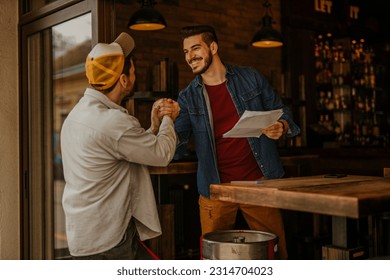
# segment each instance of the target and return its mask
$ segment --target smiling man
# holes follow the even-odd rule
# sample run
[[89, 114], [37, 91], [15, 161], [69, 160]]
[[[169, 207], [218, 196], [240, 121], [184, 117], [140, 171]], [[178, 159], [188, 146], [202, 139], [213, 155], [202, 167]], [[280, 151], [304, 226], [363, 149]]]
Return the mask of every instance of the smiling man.
[[[234, 229], [237, 210], [241, 211], [249, 227], [253, 230], [259, 230], [275, 233], [279, 238], [279, 256], [282, 260], [287, 258], [287, 254], [282, 217], [279, 209], [270, 208], [210, 200], [210, 184], [225, 183], [234, 181], [281, 178], [284, 173], [275, 141], [285, 134], [292, 137], [300, 133], [300, 129], [293, 121], [289, 111], [264, 77], [253, 68], [235, 66], [224, 64], [218, 54], [219, 44], [215, 31], [210, 25], [182, 27], [183, 48], [185, 59], [195, 76], [194, 80], [184, 89], [179, 93], [178, 102], [182, 111], [175, 122], [175, 128], [180, 141], [174, 158], [179, 159], [186, 151], [186, 145], [193, 134], [198, 162], [197, 180], [202, 234], [218, 230]], [[258, 138], [223, 138], [222, 135], [231, 129], [236, 123], [245, 110], [258, 111], [268, 111], [282, 108], [283, 114], [279, 120], [262, 131], [262, 136]]]

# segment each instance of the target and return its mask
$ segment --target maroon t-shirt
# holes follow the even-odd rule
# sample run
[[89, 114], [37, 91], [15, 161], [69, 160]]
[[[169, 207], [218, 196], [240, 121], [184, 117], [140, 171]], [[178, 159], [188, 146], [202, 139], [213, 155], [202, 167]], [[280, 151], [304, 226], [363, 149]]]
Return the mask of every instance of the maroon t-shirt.
[[220, 178], [222, 183], [226, 183], [235, 180], [255, 180], [260, 178], [263, 176], [261, 171], [257, 164], [246, 138], [223, 138], [222, 135], [231, 129], [236, 123], [240, 119], [226, 86], [226, 82], [222, 83], [223, 84], [212, 86], [206, 85], [206, 87], [210, 101], [213, 119], [214, 129], [214, 134], [216, 146], [217, 156]]

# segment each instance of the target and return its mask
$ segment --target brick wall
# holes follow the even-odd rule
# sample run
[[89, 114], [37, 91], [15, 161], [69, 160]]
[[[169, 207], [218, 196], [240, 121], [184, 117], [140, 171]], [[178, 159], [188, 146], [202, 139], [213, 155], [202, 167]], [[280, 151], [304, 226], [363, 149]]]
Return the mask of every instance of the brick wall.
[[[133, 12], [139, 8], [140, 4], [134, 0], [129, 0], [128, 4], [121, 1], [116, 6], [116, 34], [126, 30], [135, 38], [137, 49], [136, 55], [137, 77], [137, 89], [141, 91], [148, 89], [147, 68], [163, 57], [168, 57], [170, 61], [177, 63], [179, 72], [178, 89], [184, 88], [193, 78], [193, 74], [185, 63], [182, 48], [182, 43], [179, 32], [180, 28], [187, 25], [202, 24], [210, 24], [216, 29], [219, 41], [219, 52], [223, 61], [227, 63], [254, 67], [262, 73], [271, 81], [280, 75], [282, 54], [281, 48], [263, 49], [248, 46], [256, 31], [260, 29], [260, 23], [265, 11], [262, 5], [263, 1], [256, 0], [157, 0], [155, 7], [166, 19], [168, 27], [159, 31], [134, 31], [127, 28], [128, 21]], [[270, 0], [272, 15], [275, 22], [274, 27], [280, 31], [280, 0]], [[273, 84], [278, 91], [279, 82]]]

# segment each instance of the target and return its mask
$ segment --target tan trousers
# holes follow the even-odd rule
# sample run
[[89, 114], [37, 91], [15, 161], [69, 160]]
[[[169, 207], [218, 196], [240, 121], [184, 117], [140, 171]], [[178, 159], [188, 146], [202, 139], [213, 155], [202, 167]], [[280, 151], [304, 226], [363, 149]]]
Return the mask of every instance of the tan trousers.
[[285, 237], [283, 222], [280, 209], [258, 206], [234, 203], [207, 199], [201, 195], [199, 198], [200, 218], [202, 234], [219, 230], [229, 230], [234, 229], [237, 211], [240, 209], [250, 229], [255, 230], [270, 232], [277, 235], [279, 239], [278, 245], [279, 259], [287, 259], [288, 256], [287, 251]]

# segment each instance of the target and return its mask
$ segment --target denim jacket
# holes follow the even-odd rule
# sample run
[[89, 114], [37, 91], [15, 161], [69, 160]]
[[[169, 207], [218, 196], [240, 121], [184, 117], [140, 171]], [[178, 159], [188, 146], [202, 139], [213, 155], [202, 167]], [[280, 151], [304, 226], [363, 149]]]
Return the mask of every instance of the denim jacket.
[[[179, 139], [179, 143], [176, 150], [175, 160], [179, 159], [186, 151], [186, 147], [191, 136], [193, 134], [195, 148], [198, 161], [197, 183], [199, 194], [208, 198], [210, 195], [209, 185], [220, 182], [213, 131], [213, 124], [211, 111], [208, 96], [205, 88], [203, 84], [201, 76], [197, 75], [191, 83], [179, 93], [178, 100], [181, 109], [179, 117], [175, 120], [175, 128]], [[226, 73], [227, 87], [239, 116], [243, 114], [245, 110], [256, 111], [266, 111], [278, 109], [283, 109], [282, 119], [286, 120], [289, 125], [289, 130], [287, 136], [292, 137], [297, 135], [301, 132], [299, 128], [293, 121], [289, 109], [283, 104], [281, 100], [264, 77], [254, 69], [249, 67], [242, 67], [226, 65]], [[263, 135], [258, 138], [253, 137], [247, 138], [254, 156], [264, 176], [268, 179], [281, 178], [284, 173], [276, 142]]]

